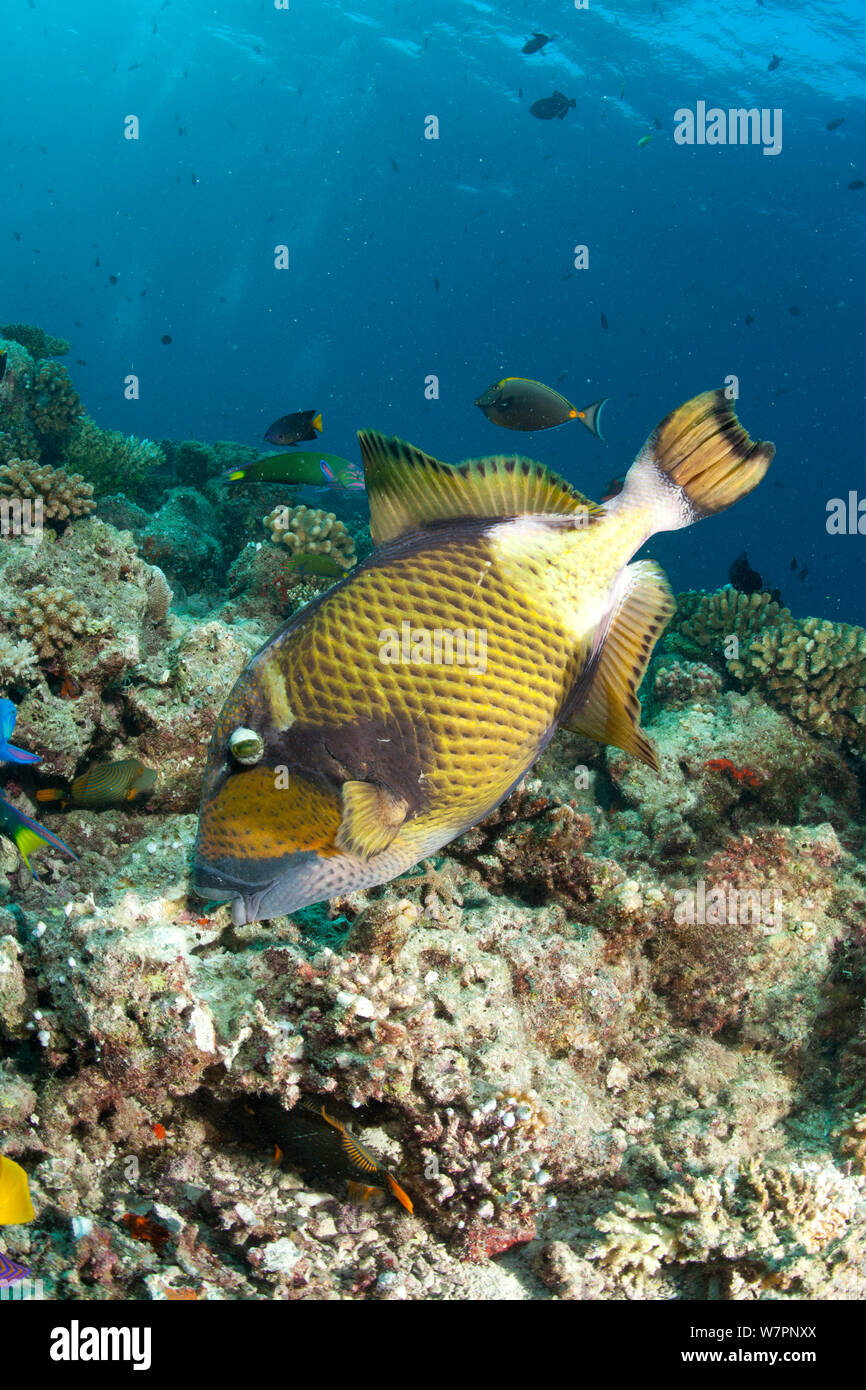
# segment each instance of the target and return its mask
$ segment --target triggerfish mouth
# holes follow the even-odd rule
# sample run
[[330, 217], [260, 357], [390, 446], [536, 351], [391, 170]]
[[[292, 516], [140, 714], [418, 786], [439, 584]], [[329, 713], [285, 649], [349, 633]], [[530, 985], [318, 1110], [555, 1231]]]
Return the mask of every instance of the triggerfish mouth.
[[656, 641], [676, 608], [667, 579], [655, 562], [629, 560], [654, 532], [679, 529], [728, 507], [762, 481], [775, 447], [748, 437], [723, 390], [704, 392], [667, 416], [651, 435], [627, 473], [622, 491], [599, 507], [540, 464], [520, 457], [491, 457], [451, 466], [378, 432], [359, 433], [376, 550], [365, 562], [293, 616], [248, 664], [220, 713], [205, 768], [193, 886], [203, 898], [231, 902], [235, 925], [286, 914], [346, 891], [383, 884], [435, 852], [490, 813], [520, 781], [561, 726], [623, 749], [659, 770], [655, 752], [640, 726], [639, 687]]

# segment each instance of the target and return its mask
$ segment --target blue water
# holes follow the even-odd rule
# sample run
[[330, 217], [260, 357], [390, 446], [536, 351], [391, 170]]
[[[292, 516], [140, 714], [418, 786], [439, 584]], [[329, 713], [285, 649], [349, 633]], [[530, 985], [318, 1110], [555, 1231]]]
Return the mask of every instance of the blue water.
[[[445, 459], [519, 450], [545, 460], [592, 495], [628, 463], [656, 421], [690, 395], [738, 376], [740, 417], [752, 434], [775, 440], [778, 456], [762, 488], [723, 517], [651, 543], [677, 588], [718, 586], [741, 549], [795, 611], [866, 624], [865, 536], [828, 536], [827, 500], [866, 487], [862, 458], [865, 193], [846, 186], [866, 173], [862, 6], [743, 0], [728, 5], [636, 0], [578, 11], [569, 3], [388, 0], [291, 0], [288, 12], [268, 0], [77, 0], [3, 0], [7, 215], [1, 233], [2, 321], [32, 321], [73, 341], [66, 363], [96, 423], [140, 436], [258, 441], [276, 415], [313, 406], [324, 413], [323, 448], [357, 458], [354, 429], [367, 425], [400, 434]], [[579, 405], [609, 394], [603, 446], [577, 425], [527, 437], [494, 428], [472, 401], [502, 374], [528, 375], [555, 385]], [[783, 151], [773, 158], [756, 146], [680, 146], [673, 141], [674, 111], [697, 104], [782, 109]], [[528, 107], [557, 88], [577, 101], [564, 120], [536, 121]], [[540, 54], [520, 54], [532, 30], [558, 35]], [[140, 375], [141, 399], [124, 400], [124, 376]], [[573, 270], [573, 246], [589, 245], [589, 269]], [[274, 246], [289, 246], [290, 269], [274, 269]], [[424, 140], [424, 118], [439, 117], [439, 140]], [[123, 139], [126, 116], [138, 116], [140, 139]], [[439, 377], [439, 399], [424, 399], [427, 375]]]

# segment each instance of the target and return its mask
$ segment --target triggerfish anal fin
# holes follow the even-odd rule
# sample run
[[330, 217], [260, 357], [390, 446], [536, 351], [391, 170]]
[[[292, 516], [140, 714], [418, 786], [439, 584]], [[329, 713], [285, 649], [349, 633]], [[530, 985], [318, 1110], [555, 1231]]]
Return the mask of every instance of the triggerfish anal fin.
[[30, 854], [45, 844], [49, 844], [78, 862], [78, 856], [53, 833], [40, 825], [15, 807], [0, 794], [0, 833], [4, 833], [12, 840], [25, 863], [35, 879], [39, 879], [29, 859]]
[[421, 527], [448, 519], [501, 518], [531, 514], [602, 515], [602, 511], [561, 478], [537, 462], [519, 457], [493, 456], [456, 465], [445, 464], [402, 441], [373, 431], [360, 431], [358, 436], [365, 470], [373, 540], [378, 546]]
[[640, 727], [641, 706], [637, 694], [656, 641], [676, 609], [676, 603], [663, 571], [651, 561], [628, 565], [621, 573], [612, 593], [608, 618], [601, 623], [594, 647], [577, 685], [575, 710], [564, 722], [563, 727], [620, 748], [642, 760], [657, 772], [659, 765], [654, 749]]
[[406, 819], [408, 802], [395, 796], [384, 787], [361, 781], [346, 781], [342, 787], [343, 816], [335, 840], [336, 846], [343, 851], [368, 859], [387, 848]]
[[0, 699], [0, 763], [5, 762], [24, 764], [32, 764], [41, 762], [41, 758], [37, 755], [27, 752], [14, 746], [8, 741], [14, 730], [18, 713], [13, 703], [9, 699]]
[[27, 1223], [34, 1219], [35, 1213], [30, 1196], [28, 1180], [25, 1170], [17, 1163], [0, 1155], [0, 1225], [14, 1225]]

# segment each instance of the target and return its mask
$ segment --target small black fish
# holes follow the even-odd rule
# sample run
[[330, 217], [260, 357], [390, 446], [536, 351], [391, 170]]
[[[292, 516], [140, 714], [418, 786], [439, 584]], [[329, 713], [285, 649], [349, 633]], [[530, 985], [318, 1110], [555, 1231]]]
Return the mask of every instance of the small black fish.
[[746, 553], [744, 550], [731, 565], [729, 571], [729, 580], [732, 586], [740, 592], [746, 594], [760, 592], [763, 588], [762, 576], [750, 566]]
[[794, 305], [789, 306], [789, 313], [794, 316], [799, 316], [801, 311], [798, 306]]
[[837, 117], [830, 120], [826, 125], [825, 129], [828, 131], [834, 131], [840, 127], [844, 122], [845, 118], [843, 117]]
[[852, 191], [857, 191], [863, 188], [866, 184], [863, 179], [858, 178], [849, 183], [847, 187]]
[[777, 55], [773, 54], [767, 70], [772, 72], [780, 66], [782, 59]]
[[116, 274], [110, 274], [108, 278], [110, 283], [115, 286], [118, 282], [119, 278]]
[[86, 366], [87, 364], [85, 359], [76, 359], [76, 365]]
[[808, 575], [808, 565], [804, 565], [800, 571], [798, 577], [801, 581], [805, 581], [805, 580]]
[[749, 326], [755, 322], [754, 316], [748, 313], [745, 318], [745, 326]]
[[168, 334], [163, 334], [160, 340], [163, 345], [171, 344], [173, 338]]
[[314, 409], [290, 414], [281, 417], [270, 425], [264, 435], [265, 441], [276, 445], [294, 445], [303, 441], [315, 441], [323, 427], [321, 414]]
[[19, 232], [15, 231], [16, 232], [13, 232], [14, 239], [19, 242], [21, 241], [21, 235]]
[[543, 49], [546, 44], [552, 41], [553, 36], [546, 36], [544, 33], [534, 32], [532, 37], [524, 45], [520, 51], [524, 54], [533, 54]]
[[439, 289], [439, 281], [438, 277], [434, 277], [434, 287], [437, 292]]
[[654, 117], [654, 127], [658, 130], [662, 129], [662, 124], [658, 117]]
[[792, 571], [796, 571], [797, 567], [797, 560], [796, 556], [793, 556], [791, 562], [790, 567]]
[[605, 330], [607, 330], [609, 325], [606, 315], [601, 311], [600, 317], [601, 327]]
[[194, 187], [199, 181], [195, 173], [191, 173], [191, 182]]
[[569, 99], [556, 89], [551, 97], [540, 99], [530, 107], [530, 114], [541, 120], [551, 120], [555, 118], [564, 119], [568, 109], [576, 107], [576, 99]]
[[391, 162], [391, 167], [394, 172], [399, 172], [399, 168], [397, 162], [392, 157]]

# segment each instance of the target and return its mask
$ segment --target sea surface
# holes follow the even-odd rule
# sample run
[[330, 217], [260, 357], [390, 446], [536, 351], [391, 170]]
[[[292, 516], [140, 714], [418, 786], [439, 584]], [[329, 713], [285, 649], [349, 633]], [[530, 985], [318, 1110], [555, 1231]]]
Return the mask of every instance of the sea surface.
[[[5, 211], [0, 237], [2, 320], [37, 323], [73, 343], [65, 364], [97, 424], [143, 437], [257, 442], [278, 414], [315, 407], [324, 414], [323, 448], [356, 459], [355, 429], [369, 426], [398, 434], [446, 460], [517, 449], [543, 460], [596, 497], [623, 470], [657, 421], [692, 394], [735, 378], [741, 418], [751, 434], [775, 440], [778, 455], [765, 485], [725, 517], [651, 544], [677, 589], [720, 586], [740, 551], [795, 612], [866, 624], [862, 536], [827, 534], [827, 503], [866, 488], [863, 466], [863, 304], [866, 192], [866, 120], [862, 6], [745, 0], [722, 4], [621, 0], [621, 4], [461, 0], [211, 0], [3, 0]], [[577, 424], [530, 436], [496, 430], [473, 405], [476, 396], [502, 375], [525, 375], [553, 385], [580, 406], [609, 395], [602, 444]], [[677, 143], [677, 112], [699, 106], [767, 111], [781, 133], [781, 147]], [[575, 103], [562, 120], [536, 120], [529, 106], [558, 90]], [[535, 30], [553, 37], [537, 54], [520, 51]], [[139, 377], [139, 399], [124, 398], [128, 374]], [[577, 246], [587, 247], [587, 268], [574, 268]]]

